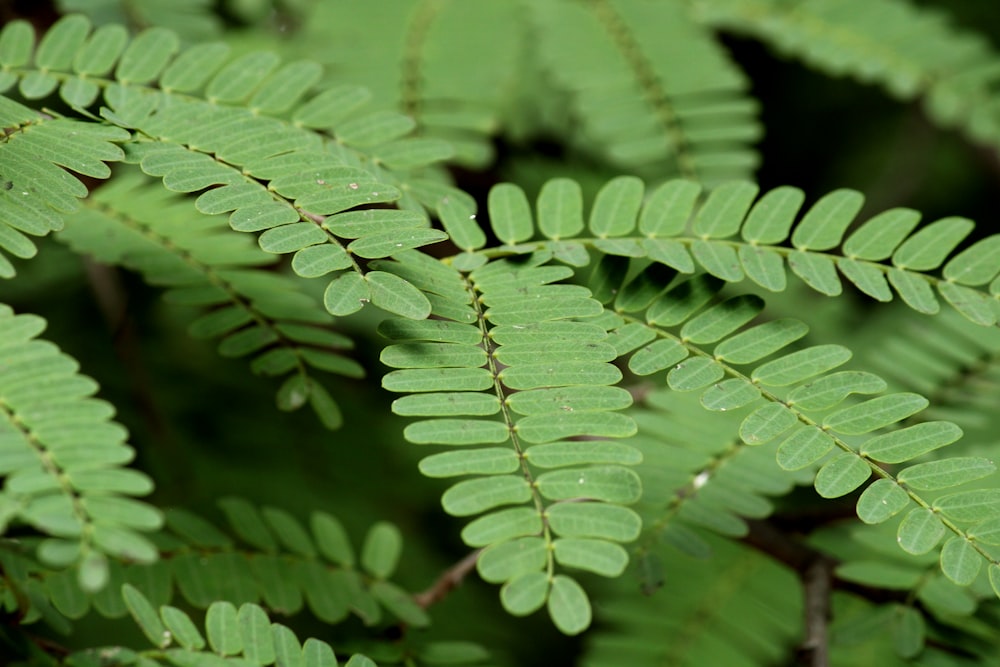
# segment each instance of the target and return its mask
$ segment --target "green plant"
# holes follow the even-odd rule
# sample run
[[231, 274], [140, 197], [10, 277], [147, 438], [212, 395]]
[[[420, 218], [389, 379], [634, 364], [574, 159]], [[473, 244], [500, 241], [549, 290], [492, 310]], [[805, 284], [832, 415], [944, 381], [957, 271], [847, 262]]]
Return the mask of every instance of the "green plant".
[[[0, 648], [8, 661], [35, 665], [336, 665], [333, 648], [351, 665], [524, 664], [562, 651], [577, 664], [996, 664], [1000, 615], [1000, 494], [994, 476], [1000, 304], [1000, 238], [955, 215], [927, 222], [895, 202], [870, 212], [854, 188], [815, 193], [756, 180], [759, 102], [716, 31], [753, 37], [824, 72], [877, 83], [899, 100], [920, 100], [931, 124], [957, 128], [994, 160], [999, 146], [996, 51], [982, 38], [902, 0], [624, 0], [307, 2], [243, 0], [222, 3], [62, 0], [42, 37], [10, 8], [0, 36], [0, 272], [5, 276], [0, 314], [0, 610]], [[535, 612], [544, 609], [559, 633], [585, 639], [567, 646]], [[531, 631], [539, 638], [525, 646], [508, 636]], [[198, 341], [218, 340], [218, 358]]]

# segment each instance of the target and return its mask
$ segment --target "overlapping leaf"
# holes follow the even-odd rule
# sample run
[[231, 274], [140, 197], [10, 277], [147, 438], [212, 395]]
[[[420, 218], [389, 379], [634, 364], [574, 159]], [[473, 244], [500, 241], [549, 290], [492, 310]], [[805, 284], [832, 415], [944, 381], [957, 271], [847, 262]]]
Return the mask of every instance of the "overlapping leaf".
[[[418, 181], [402, 174], [441, 160], [445, 151], [406, 151], [399, 144], [413, 128], [413, 121], [400, 114], [359, 116], [354, 110], [366, 99], [362, 90], [339, 87], [312, 93], [322, 71], [315, 63], [299, 62], [281, 66], [279, 57], [267, 52], [251, 52], [230, 60], [226, 46], [205, 43], [180, 52], [178, 36], [162, 28], [150, 28], [128, 43], [121, 32], [105, 27], [90, 40], [90, 24], [80, 15], [60, 19], [35, 48], [32, 29], [23, 22], [10, 22], [0, 35], [0, 64], [5, 68], [0, 90], [18, 85], [20, 94], [29, 99], [43, 98], [57, 88], [64, 101], [76, 108], [95, 107], [100, 95], [107, 124], [79, 123], [82, 140], [60, 141], [59, 137], [77, 127], [54, 124], [52, 129], [18, 133], [33, 137], [21, 150], [53, 155], [55, 163], [102, 178], [108, 170], [98, 159], [120, 159], [121, 152], [106, 141], [128, 139], [125, 127], [142, 140], [128, 145], [128, 158], [149, 174], [163, 178], [166, 188], [180, 192], [203, 192], [196, 205], [205, 214], [229, 213], [230, 226], [239, 231], [261, 233], [261, 247], [272, 253], [296, 253], [293, 269], [308, 277], [330, 275], [326, 305], [332, 314], [349, 314], [369, 301], [394, 313], [421, 318], [430, 308], [416, 290], [384, 275], [366, 275], [362, 261], [441, 240], [446, 234], [429, 229], [422, 207], [436, 207], [444, 196], [465, 197], [437, 181]], [[47, 190], [41, 204], [67, 210], [84, 191], [58, 175], [25, 166]], [[13, 105], [5, 125], [29, 130], [29, 109]], [[14, 230], [6, 247], [23, 257], [32, 254], [33, 246]], [[31, 210], [28, 233], [41, 233], [59, 224], [51, 219], [44, 230]], [[414, 213], [356, 207], [396, 202]], [[59, 151], [47, 150], [45, 142], [59, 141]], [[109, 48], [94, 48], [94, 38]], [[398, 188], [407, 183], [406, 197]]]
[[[711, 38], [691, 21], [684, 7], [667, 3], [644, 4], [610, 1], [586, 5], [560, 0], [531, 3], [531, 16], [538, 36], [541, 61], [559, 87], [572, 95], [572, 110], [583, 126], [584, 137], [577, 141], [589, 151], [598, 150], [617, 167], [652, 176], [683, 176], [713, 183], [744, 175], [756, 165], [757, 158], [748, 145], [759, 136], [755, 104], [744, 96], [745, 80]], [[588, 43], [588, 49], [579, 49], [579, 43]]]
[[362, 366], [344, 354], [354, 343], [347, 337], [330, 329], [332, 317], [320, 310], [319, 304], [290, 279], [262, 268], [273, 264], [274, 257], [254, 245], [249, 238], [231, 232], [222, 218], [206, 217], [193, 210], [189, 202], [135, 175], [119, 177], [96, 193], [79, 212], [70, 217], [59, 238], [79, 252], [90, 254], [100, 261], [124, 266], [142, 273], [148, 282], [169, 288], [164, 297], [170, 301], [206, 309], [188, 328], [195, 338], [221, 338], [219, 353], [228, 357], [252, 356], [251, 367], [256, 374], [286, 378], [277, 394], [278, 408], [291, 411], [308, 403], [327, 427], [336, 428], [342, 421], [339, 407], [313, 375], [316, 370], [351, 377], [362, 377]]
[[[604, 281], [619, 282], [625, 265], [610, 258], [623, 257], [650, 260], [676, 272], [693, 273], [699, 268], [725, 282], [751, 281], [775, 293], [786, 290], [788, 269], [812, 289], [831, 297], [843, 293], [842, 276], [860, 291], [879, 301], [891, 301], [894, 290], [911, 309], [931, 315], [940, 311], [939, 296], [970, 321], [983, 325], [996, 324], [1000, 310], [1000, 235], [988, 236], [955, 254], [955, 250], [975, 225], [964, 218], [949, 217], [918, 227], [918, 213], [908, 209], [893, 209], [876, 215], [843, 238], [862, 205], [863, 197], [856, 190], [836, 190], [819, 199], [798, 219], [805, 194], [793, 187], [778, 187], [754, 201], [755, 185], [736, 181], [719, 185], [698, 206], [699, 186], [686, 180], [667, 181], [644, 197], [641, 183], [633, 177], [620, 177], [608, 182], [599, 193], [590, 212], [589, 237], [580, 237], [583, 209], [580, 191], [561, 179], [543, 187], [538, 199], [538, 230], [547, 240], [532, 240], [531, 215], [524, 196], [515, 185], [497, 185], [497, 198], [521, 202], [517, 234], [507, 235], [512, 219], [500, 216], [501, 223], [492, 223], [498, 236], [508, 244], [519, 243], [525, 252], [546, 248], [559, 260], [574, 267], [590, 263], [586, 247], [596, 248], [603, 263], [595, 267]], [[613, 285], [591, 281], [597, 297], [604, 303]]]
[[398, 527], [382, 521], [371, 526], [358, 550], [337, 518], [324, 512], [313, 512], [307, 528], [290, 513], [272, 506], [259, 509], [242, 499], [228, 498], [220, 502], [230, 528], [226, 533], [198, 516], [179, 509], [166, 512], [166, 530], [157, 535], [160, 559], [153, 564], [111, 561], [105, 571], [109, 584], [96, 594], [82, 586], [70, 572], [41, 569], [29, 559], [15, 563], [12, 553], [2, 552], [5, 566], [14, 567], [39, 589], [24, 613], [32, 616], [40, 612], [56, 620], [78, 619], [93, 609], [103, 616], [115, 618], [125, 615], [127, 607], [118, 593], [124, 583], [134, 586], [156, 605], [186, 603], [202, 610], [222, 599], [233, 605], [259, 603], [276, 612], [291, 616], [307, 608], [321, 621], [335, 625], [355, 616], [367, 625], [378, 625], [390, 617], [419, 628], [430, 623], [427, 614], [408, 592], [391, 580], [401, 559], [402, 543]]
[[[271, 622], [265, 610], [254, 603], [244, 603], [237, 607], [228, 601], [217, 601], [208, 606], [203, 634], [185, 612], [175, 607], [163, 605], [158, 609], [134, 586], [125, 583], [120, 593], [133, 619], [148, 639], [158, 650], [150, 653], [154, 656], [166, 655], [171, 664], [202, 664], [209, 659], [215, 664], [252, 665], [301, 665], [309, 667], [335, 667], [338, 663], [333, 648], [321, 640], [310, 638], [301, 643], [293, 631], [283, 625]], [[345, 664], [349, 667], [376, 667], [376, 663], [363, 654], [355, 653]], [[129, 651], [129, 658], [148, 660], [142, 654]], [[89, 652], [76, 655], [76, 660], [87, 660]]]

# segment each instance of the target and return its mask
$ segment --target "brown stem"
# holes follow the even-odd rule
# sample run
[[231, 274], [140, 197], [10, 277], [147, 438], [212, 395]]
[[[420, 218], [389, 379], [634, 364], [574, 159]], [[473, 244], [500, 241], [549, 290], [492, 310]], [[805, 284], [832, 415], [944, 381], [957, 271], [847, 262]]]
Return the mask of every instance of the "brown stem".
[[425, 609], [443, 599], [455, 588], [459, 585], [475, 566], [482, 549], [472, 552], [443, 572], [433, 584], [423, 592], [414, 595], [414, 600], [420, 607]]
[[828, 667], [829, 662], [828, 639], [828, 625], [830, 617], [830, 603], [833, 561], [824, 557], [819, 557], [812, 561], [805, 571], [801, 573], [804, 588], [806, 637], [798, 652], [797, 659], [798, 664], [810, 667]]

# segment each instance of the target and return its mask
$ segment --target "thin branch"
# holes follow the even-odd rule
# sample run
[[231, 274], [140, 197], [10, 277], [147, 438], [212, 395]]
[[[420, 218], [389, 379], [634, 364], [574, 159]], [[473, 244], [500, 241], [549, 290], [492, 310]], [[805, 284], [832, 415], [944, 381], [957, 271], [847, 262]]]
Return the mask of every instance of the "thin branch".
[[831, 614], [830, 604], [833, 562], [827, 558], [821, 557], [814, 560], [800, 575], [803, 581], [805, 601], [804, 607], [806, 631], [806, 637], [798, 652], [797, 663], [806, 667], [829, 667], [828, 626]]
[[478, 549], [470, 553], [461, 560], [443, 572], [433, 584], [424, 591], [415, 595], [414, 600], [423, 610], [444, 599], [450, 592], [461, 584], [464, 579], [474, 568], [482, 549]]

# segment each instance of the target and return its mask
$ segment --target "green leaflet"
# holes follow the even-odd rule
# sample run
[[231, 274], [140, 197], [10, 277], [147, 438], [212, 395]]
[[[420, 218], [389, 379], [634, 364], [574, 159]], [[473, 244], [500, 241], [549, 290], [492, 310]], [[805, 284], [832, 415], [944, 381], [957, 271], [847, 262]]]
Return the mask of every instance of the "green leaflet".
[[742, 267], [735, 250], [731, 246], [700, 240], [691, 243], [691, 252], [697, 262], [711, 275], [728, 282], [737, 282], [743, 279], [744, 275]]
[[184, 648], [191, 650], [203, 649], [206, 644], [205, 640], [189, 617], [182, 610], [169, 606], [162, 606], [160, 610], [160, 616], [166, 628], [177, 642]]
[[916, 311], [928, 314], [936, 314], [939, 310], [939, 305], [930, 284], [924, 277], [893, 268], [889, 270], [888, 275], [889, 282], [907, 304]]
[[[862, 206], [863, 196], [855, 191], [840, 189], [827, 194], [814, 204], [796, 227], [791, 238], [793, 245], [800, 250], [822, 251], [837, 247], [844, 232]], [[803, 280], [811, 281], [804, 276]]]
[[878, 461], [889, 463], [901, 463], [956, 441], [963, 435], [959, 427], [949, 422], [925, 422], [870, 439], [861, 448], [862, 454]]
[[477, 560], [477, 569], [483, 578], [492, 583], [502, 583], [523, 573], [536, 572], [544, 567], [546, 560], [545, 541], [539, 537], [524, 537], [494, 544], [482, 552]]
[[621, 176], [607, 182], [597, 194], [589, 219], [589, 228], [592, 234], [600, 238], [623, 236], [630, 232], [635, 226], [643, 196], [644, 185], [641, 180], [633, 176]]
[[336, 135], [339, 140], [349, 145], [363, 147], [368, 147], [384, 143], [402, 137], [411, 131], [415, 126], [415, 122], [409, 117], [391, 111], [379, 111], [339, 124], [336, 130]]
[[488, 208], [491, 227], [500, 240], [508, 244], [514, 244], [529, 239], [533, 233], [533, 226], [530, 207], [523, 191], [513, 184], [501, 184], [491, 189], [488, 199]]
[[936, 499], [932, 505], [934, 509], [945, 514], [958, 521], [981, 521], [995, 518], [1000, 515], [1000, 489], [980, 489], [979, 490], [965, 491], [949, 494]]
[[499, 506], [526, 503], [532, 499], [532, 491], [527, 481], [521, 475], [511, 475], [507, 476], [494, 476], [461, 481], [449, 488], [442, 497], [442, 505], [447, 512], [455, 516], [467, 516], [481, 513]]
[[709, 410], [720, 411], [730, 410], [745, 406], [760, 397], [761, 393], [759, 389], [749, 382], [741, 378], [733, 378], [716, 384], [705, 390], [701, 397], [701, 404]]
[[524, 458], [534, 465], [541, 468], [554, 468], [591, 463], [598, 464], [609, 464], [632, 465], [638, 464], [642, 459], [641, 453], [632, 446], [608, 441], [562, 441], [529, 447], [524, 454]]
[[881, 378], [870, 373], [858, 371], [841, 371], [827, 375], [795, 388], [789, 395], [789, 402], [799, 408], [805, 410], [820, 410], [835, 406], [854, 393], [869, 394], [878, 393], [885, 390], [887, 385]]
[[714, 383], [723, 377], [725, 372], [722, 366], [712, 359], [704, 357], [695, 357], [674, 366], [667, 376], [667, 384], [676, 391], [692, 391], [706, 387]]
[[475, 219], [475, 209], [459, 200], [451, 198], [445, 198], [438, 207], [438, 212], [449, 237], [459, 248], [470, 251], [483, 247], [486, 243], [486, 236]]
[[796, 251], [788, 254], [788, 263], [793, 272], [797, 275], [808, 285], [817, 291], [828, 296], [836, 296], [842, 293], [842, 287], [836, 271], [835, 264], [831, 258], [824, 255], [801, 251]]
[[943, 272], [945, 279], [967, 285], [982, 285], [989, 282], [1000, 270], [996, 263], [997, 252], [1000, 251], [1000, 236], [993, 235], [975, 243], [952, 258], [944, 267]]
[[799, 189], [786, 186], [781, 186], [766, 193], [754, 205], [741, 229], [742, 237], [748, 242], [756, 244], [776, 244], [786, 239], [795, 217], [805, 198], [804, 193]]
[[983, 561], [982, 556], [975, 550], [970, 542], [960, 537], [953, 537], [946, 542], [941, 551], [940, 560], [941, 569], [947, 577], [958, 585], [967, 586], [974, 582], [980, 571]]
[[857, 504], [857, 514], [865, 523], [872, 524], [880, 523], [887, 520], [901, 511], [909, 504], [909, 497], [901, 487], [891, 480], [887, 479], [879, 479], [867, 487], [860, 497]]
[[756, 410], [744, 419], [739, 428], [739, 435], [744, 442], [751, 445], [763, 444], [776, 438], [794, 426], [798, 420], [794, 413], [779, 403], [769, 403]]
[[486, 546], [513, 538], [538, 534], [542, 529], [542, 523], [541, 518], [535, 510], [530, 508], [512, 508], [489, 513], [471, 522], [463, 529], [461, 534], [463, 539], [469, 546], [478, 547]]
[[500, 595], [504, 608], [510, 613], [516, 616], [522, 616], [530, 614], [543, 606], [548, 596], [550, 583], [547, 576], [544, 572], [529, 572], [521, 575], [510, 580], [502, 587]]
[[738, 256], [746, 276], [759, 285], [771, 291], [778, 292], [784, 291], [787, 283], [786, 274], [783, 258], [779, 254], [772, 250], [750, 246], [741, 246], [738, 251]]
[[369, 530], [364, 540], [360, 555], [360, 562], [363, 568], [372, 575], [380, 579], [384, 579], [390, 576], [398, 564], [402, 548], [402, 536], [398, 528], [391, 524], [384, 522], [380, 522], [373, 525]]
[[590, 625], [592, 613], [588, 597], [582, 587], [573, 579], [565, 575], [556, 575], [552, 581], [548, 601], [548, 611], [555, 625], [564, 633], [568, 635], [574, 635], [580, 633]]
[[581, 188], [575, 181], [564, 178], [556, 178], [548, 181], [541, 187], [536, 204], [539, 230], [547, 237], [555, 240], [575, 237], [583, 228], [583, 209]]
[[600, 540], [563, 538], [554, 541], [554, 553], [557, 562], [564, 566], [587, 570], [603, 576], [612, 577], [619, 576], [624, 570], [628, 562], [628, 553], [624, 548], [617, 544]]
[[170, 636], [156, 611], [144, 596], [133, 586], [126, 584], [122, 590], [122, 595], [131, 615], [148, 639], [159, 647], [165, 647], [169, 642]]
[[551, 527], [561, 537], [588, 537], [623, 542], [633, 541], [638, 535], [641, 525], [639, 517], [632, 511], [623, 507], [589, 502], [587, 503], [558, 504], [550, 506], [547, 513]]
[[892, 294], [883, 270], [879, 267], [845, 258], [837, 259], [837, 267], [843, 275], [849, 279], [860, 290], [878, 301], [887, 302], [892, 300]]
[[752, 373], [752, 377], [755, 382], [770, 386], [789, 386], [826, 372], [846, 362], [851, 356], [850, 350], [838, 345], [818, 345], [788, 354], [758, 367]]
[[206, 613], [206, 631], [209, 645], [213, 651], [223, 656], [237, 654], [242, 650], [242, 640], [239, 632], [238, 619], [238, 612], [235, 606], [228, 602], [217, 602], [210, 605]]
[[681, 329], [680, 335], [683, 340], [699, 344], [715, 342], [727, 336], [754, 318], [764, 307], [764, 300], [752, 295], [743, 295], [730, 298], [687, 321]]
[[[689, 352], [680, 341], [669, 338], [657, 340], [635, 352], [629, 359], [628, 366], [630, 371], [638, 375], [647, 375], [661, 371], [677, 364], [687, 358]], [[641, 331], [648, 332], [644, 327]]]
[[934, 490], [952, 487], [990, 475], [996, 470], [995, 464], [987, 459], [975, 457], [955, 457], [914, 465], [900, 471], [898, 475], [898, 482], [919, 490]]
[[848, 494], [863, 484], [872, 474], [871, 468], [865, 461], [852, 452], [841, 452], [828, 461], [818, 472], [814, 483], [818, 493], [825, 498], [835, 498]]
[[562, 365], [548, 364], [528, 364], [504, 369], [499, 377], [506, 385], [514, 389], [523, 390], [547, 387], [598, 385], [611, 385], [621, 380], [621, 372], [611, 364], [592, 362], [570, 362]]
[[848, 258], [875, 261], [888, 258], [916, 226], [920, 218], [920, 214], [914, 210], [901, 208], [888, 210], [873, 217], [867, 221], [848, 237], [843, 246], [844, 253]]
[[494, 443], [503, 443], [509, 439], [510, 434], [507, 426], [503, 422], [471, 419], [431, 419], [412, 423], [405, 428], [404, 435], [410, 441], [416, 444], [431, 444], [464, 445]]
[[639, 217], [638, 226], [639, 232], [649, 237], [664, 237], [675, 236], [682, 232], [693, 210], [701, 188], [696, 182], [677, 179], [665, 182], [655, 189], [648, 199]]
[[248, 660], [258, 664], [269, 664], [275, 660], [274, 647], [269, 620], [264, 610], [255, 605], [243, 605], [239, 610], [237, 616], [244, 654]]
[[926, 553], [935, 547], [945, 534], [946, 529], [939, 519], [929, 508], [914, 508], [908, 513], [898, 527], [897, 536], [898, 543], [903, 550], [916, 555]]
[[[900, 421], [924, 409], [928, 404], [927, 398], [911, 393], [897, 393], [870, 399], [860, 404], [839, 410], [825, 417], [823, 421], [824, 426], [839, 432], [852, 435], [867, 433]], [[953, 425], [945, 423], [937, 427], [945, 439], [954, 431]], [[894, 447], [890, 442], [885, 446], [888, 455], [892, 456], [890, 452]], [[914, 450], [920, 447], [919, 443], [913, 443]], [[903, 450], [907, 449], [910, 446], [903, 444]]]
[[578, 498], [584, 498], [614, 503], [629, 504], [637, 502], [641, 494], [641, 484], [637, 475], [629, 469], [616, 466], [607, 466], [576, 469], [565, 469], [547, 472], [540, 474], [535, 483], [541, 494], [546, 498], [557, 501]]
[[447, 452], [432, 455], [421, 460], [419, 467], [421, 473], [430, 477], [449, 477], [473, 474], [492, 475], [515, 472], [519, 467], [519, 462], [515, 453], [509, 449], [492, 447], [470, 450], [463, 450]]
[[951, 217], [936, 221], [924, 227], [902, 243], [892, 256], [892, 262], [896, 267], [920, 271], [925, 271], [937, 268], [957, 245], [972, 231], [974, 224], [965, 218]]
[[891, 631], [892, 640], [896, 653], [902, 657], [913, 657], [920, 653], [924, 645], [926, 631], [923, 616], [913, 607], [899, 605], [895, 609]]
[[714, 351], [715, 356], [730, 363], [743, 364], [755, 362], [779, 350], [804, 336], [808, 331], [808, 327], [800, 321], [791, 319], [780, 319], [761, 324], [728, 338], [717, 345]]
[[782, 442], [777, 449], [777, 462], [781, 468], [792, 471], [801, 469], [812, 465], [820, 460], [835, 447], [834, 439], [823, 431], [815, 427], [806, 427], [796, 431]]
[[693, 225], [693, 232], [702, 238], [727, 238], [736, 234], [759, 189], [756, 185], [745, 182], [736, 181], [721, 185], [713, 190], [698, 212]]

